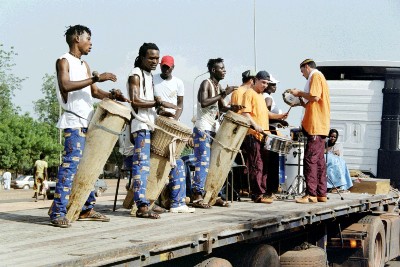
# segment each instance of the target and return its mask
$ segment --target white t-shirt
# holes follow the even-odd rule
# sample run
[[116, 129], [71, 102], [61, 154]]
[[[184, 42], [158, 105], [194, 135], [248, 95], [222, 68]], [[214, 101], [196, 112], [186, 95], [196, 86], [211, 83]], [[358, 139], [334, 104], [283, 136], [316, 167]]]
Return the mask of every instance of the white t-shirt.
[[[65, 103], [61, 95], [59, 87], [58, 81], [56, 81], [56, 92], [59, 103], [64, 110], [68, 110], [73, 112], [77, 114], [83, 118], [80, 118], [73, 114], [65, 112], [61, 115], [57, 124], [57, 127], [61, 129], [70, 128], [86, 128], [93, 115], [93, 99], [91, 93], [91, 86], [88, 86], [79, 90], [68, 93], [67, 103]], [[79, 59], [67, 53], [60, 57], [60, 59], [64, 58], [68, 60], [69, 66], [69, 71], [70, 81], [80, 81], [89, 78], [87, 69], [86, 64]]]
[[[154, 101], [153, 84], [153, 78], [151, 73], [140, 69], [139, 67], [135, 67], [131, 72], [129, 76], [137, 75], [140, 80], [140, 92], [139, 96], [141, 99]], [[156, 115], [156, 112], [154, 107], [150, 108], [139, 108], [136, 114], [132, 107], [132, 112], [139, 116], [140, 120], [139, 120], [133, 117], [131, 125], [131, 132], [133, 133], [140, 130], [152, 130], [147, 124], [141, 121], [141, 120], [148, 121], [154, 123]], [[143, 84], [145, 84], [146, 93], [143, 88]], [[127, 82], [127, 88], [129, 86]]]
[[[182, 81], [182, 80], [173, 76], [170, 80], [166, 80], [162, 79], [160, 74], [158, 74], [153, 77], [154, 85], [154, 96], [161, 97], [162, 101], [165, 101], [177, 105], [177, 97], [180, 96], [184, 96], [184, 85]], [[173, 109], [170, 109], [166, 108], [165, 110], [174, 114], [177, 112]]]

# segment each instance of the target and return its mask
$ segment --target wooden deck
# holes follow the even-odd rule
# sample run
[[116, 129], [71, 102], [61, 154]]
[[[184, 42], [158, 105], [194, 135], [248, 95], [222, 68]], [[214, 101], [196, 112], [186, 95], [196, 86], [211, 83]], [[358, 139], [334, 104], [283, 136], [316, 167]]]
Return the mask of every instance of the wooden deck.
[[111, 218], [111, 222], [74, 222], [70, 228], [63, 229], [50, 226], [46, 208], [0, 213], [0, 260], [1, 266], [97, 266], [122, 263], [127, 261], [134, 266], [143, 266], [202, 251], [210, 251], [214, 248], [280, 231], [351, 213], [366, 211], [379, 206], [397, 201], [398, 196], [390, 195], [382, 195], [354, 194], [343, 194], [344, 200], [340, 200], [339, 195], [330, 194], [328, 202], [315, 204], [297, 204], [292, 200], [276, 201], [272, 204], [257, 204], [248, 201], [234, 202], [230, 208], [214, 207], [209, 210], [196, 209], [196, 214], [162, 214], [162, 218], [158, 220], [141, 219], [129, 216], [130, 211], [122, 208], [112, 212], [112, 201], [106, 201], [98, 204], [96, 209], [105, 213]]

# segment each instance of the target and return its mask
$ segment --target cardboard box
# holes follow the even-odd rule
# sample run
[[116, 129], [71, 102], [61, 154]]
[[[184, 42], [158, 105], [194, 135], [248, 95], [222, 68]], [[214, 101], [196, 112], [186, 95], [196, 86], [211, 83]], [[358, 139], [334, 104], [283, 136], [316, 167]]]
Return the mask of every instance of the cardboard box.
[[349, 190], [354, 193], [360, 193], [379, 194], [388, 194], [390, 191], [390, 179], [368, 178], [356, 178], [352, 177], [353, 183], [353, 185]]

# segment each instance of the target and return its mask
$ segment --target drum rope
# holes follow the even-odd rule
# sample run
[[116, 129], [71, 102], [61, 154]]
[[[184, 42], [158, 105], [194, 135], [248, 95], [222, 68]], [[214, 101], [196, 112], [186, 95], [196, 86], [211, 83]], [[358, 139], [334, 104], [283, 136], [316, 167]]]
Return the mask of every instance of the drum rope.
[[[240, 153], [242, 161], [243, 162], [245, 162], [244, 159], [242, 152], [240, 149], [233, 148], [225, 145], [218, 140], [212, 137], [211, 135], [204, 131], [204, 132], [202, 131], [205, 135], [211, 139], [219, 144], [222, 148], [231, 152], [233, 152]], [[219, 156], [218, 158], [218, 162], [220, 160]], [[219, 165], [219, 162], [218, 163]]]
[[171, 136], [172, 138], [171, 142], [169, 144], [170, 160], [170, 164], [172, 167], [176, 167], [176, 161], [175, 157], [176, 149], [176, 141], [179, 140], [183, 141], [184, 142], [188, 142], [189, 139], [187, 138], [183, 138], [174, 134], [169, 132], [155, 124], [149, 120], [143, 118], [139, 116], [139, 115], [132, 111], [132, 115], [138, 120], [146, 124], [151, 128], [154, 129], [152, 130], [157, 129]]
[[93, 121], [90, 121], [87, 119], [74, 112], [69, 110], [65, 110], [65, 112], [72, 114], [78, 117], [87, 121], [88, 121], [88, 123], [93, 125], [98, 128], [112, 134], [119, 136], [122, 134], [123, 134], [123, 129], [121, 132], [117, 132], [101, 125], [96, 122], [95, 124]]

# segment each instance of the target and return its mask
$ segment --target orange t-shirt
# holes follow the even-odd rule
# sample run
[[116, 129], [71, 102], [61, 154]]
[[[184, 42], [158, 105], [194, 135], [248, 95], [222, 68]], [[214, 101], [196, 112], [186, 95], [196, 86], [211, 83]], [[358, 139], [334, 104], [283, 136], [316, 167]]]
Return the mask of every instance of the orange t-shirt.
[[[230, 105], [242, 105], [243, 100], [243, 96], [246, 91], [248, 88], [244, 86], [242, 86], [232, 92], [231, 99], [230, 103], [232, 104]], [[242, 110], [240, 110], [236, 113], [242, 113]]]
[[315, 96], [320, 98], [318, 102], [313, 102], [309, 101], [306, 105], [305, 109], [305, 113], [302, 122], [302, 127], [306, 130], [309, 135], [323, 135], [328, 136], [330, 128], [330, 103], [329, 88], [325, 78], [322, 73], [317, 72], [312, 75], [310, 83], [310, 95]]
[[[265, 130], [269, 130], [269, 126], [268, 109], [264, 99], [263, 94], [259, 94], [253, 89], [248, 89], [244, 94], [242, 104], [246, 108], [242, 109], [242, 113], [249, 113], [251, 117], [254, 121], [256, 123]], [[261, 141], [264, 136], [260, 133], [259, 133], [252, 129], [248, 129], [248, 134], [254, 135], [257, 139]]]

